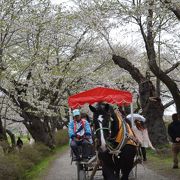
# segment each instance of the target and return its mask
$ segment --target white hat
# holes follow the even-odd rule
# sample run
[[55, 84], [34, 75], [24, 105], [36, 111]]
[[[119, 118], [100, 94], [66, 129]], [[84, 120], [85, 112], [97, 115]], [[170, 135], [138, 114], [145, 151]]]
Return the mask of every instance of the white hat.
[[78, 109], [74, 109], [72, 113], [73, 113], [73, 117], [76, 116], [80, 115], [80, 110]]
[[[142, 115], [134, 113], [133, 116], [133, 121], [136, 119], [140, 121], [145, 122], [146, 120]], [[127, 115], [126, 118], [130, 120], [131, 121], [132, 121], [132, 117], [131, 114]]]

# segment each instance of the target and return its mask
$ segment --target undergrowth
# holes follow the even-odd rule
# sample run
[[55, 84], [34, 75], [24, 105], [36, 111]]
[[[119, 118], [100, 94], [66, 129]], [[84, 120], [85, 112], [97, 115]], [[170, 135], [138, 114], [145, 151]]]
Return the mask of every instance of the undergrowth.
[[[148, 149], [147, 152], [147, 157], [148, 161], [146, 162], [147, 166], [158, 173], [168, 177], [173, 180], [180, 179], [180, 173], [179, 169], [173, 169], [173, 158], [171, 149], [171, 145], [169, 144], [167, 145], [162, 146], [155, 151]], [[179, 163], [180, 161], [180, 153], [178, 157], [179, 159]]]
[[[40, 164], [44, 164], [42, 163], [49, 160], [47, 159], [52, 157], [51, 156], [55, 153], [58, 148], [58, 147], [62, 147], [63, 145], [68, 144], [68, 137], [67, 130], [62, 130], [56, 133], [56, 144], [57, 148], [53, 150], [50, 149], [46, 146], [42, 144], [36, 143], [32, 145], [29, 145], [25, 144], [22, 149], [21, 151], [15, 151], [5, 155], [0, 154], [0, 180], [8, 179], [9, 180], [21, 180], [30, 179], [29, 176], [31, 177], [31, 173], [32, 175], [35, 170], [32, 168], [36, 167], [36, 170], [39, 163]], [[40, 168], [41, 170], [41, 165]]]

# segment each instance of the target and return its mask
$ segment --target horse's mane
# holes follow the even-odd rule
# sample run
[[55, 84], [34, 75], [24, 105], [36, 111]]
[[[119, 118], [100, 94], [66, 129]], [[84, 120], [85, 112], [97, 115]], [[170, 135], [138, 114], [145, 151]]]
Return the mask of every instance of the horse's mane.
[[112, 119], [111, 124], [111, 138], [115, 138], [119, 130], [119, 122], [114, 110], [111, 105], [110, 111], [110, 115]]

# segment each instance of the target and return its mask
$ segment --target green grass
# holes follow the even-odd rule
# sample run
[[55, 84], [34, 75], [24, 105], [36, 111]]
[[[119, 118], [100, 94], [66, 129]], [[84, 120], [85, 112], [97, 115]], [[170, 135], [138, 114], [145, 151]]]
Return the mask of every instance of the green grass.
[[27, 136], [21, 136], [21, 140], [22, 139], [24, 143], [23, 147], [20, 152], [15, 150], [3, 156], [0, 156], [0, 162], [1, 160], [0, 167], [1, 172], [0, 175], [0, 179], [13, 179], [11, 178], [20, 180], [33, 179], [38, 179], [39, 175], [43, 171], [48, 168], [49, 164], [56, 158], [56, 154], [63, 152], [66, 148], [69, 141], [67, 130], [61, 130], [57, 132], [56, 131], [55, 137], [56, 147], [60, 147], [59, 148], [55, 148], [53, 151], [49, 148], [41, 143], [34, 143], [33, 145], [29, 145], [28, 141]]
[[37, 180], [41, 179], [41, 177], [48, 169], [51, 163], [56, 159], [57, 155], [57, 154], [62, 153], [66, 150], [67, 150], [68, 146], [69, 145], [66, 145], [59, 147], [54, 150], [53, 151], [53, 155], [49, 156], [45, 158], [39, 163], [37, 165], [33, 166], [33, 168], [25, 173], [25, 177], [22, 179], [31, 180]]
[[[23, 135], [25, 136], [15, 136], [16, 143], [18, 138], [19, 137], [20, 137], [24, 144], [29, 144], [29, 139], [28, 141], [27, 135]], [[11, 144], [11, 140], [9, 136], [7, 136], [9, 144]]]
[[27, 136], [23, 136], [22, 138], [21, 136], [21, 140], [22, 140], [24, 144], [29, 144], [29, 140], [28, 140]]
[[[151, 150], [147, 150], [147, 156], [148, 160], [147, 163], [146, 163], [149, 168], [164, 176], [170, 177], [174, 179], [180, 179], [180, 173], [179, 169], [172, 169], [173, 164], [173, 160], [171, 151], [170, 147], [165, 147], [163, 152], [161, 151], [157, 152], [159, 153], [154, 152]], [[180, 153], [178, 157], [179, 159], [179, 167], [180, 165]]]

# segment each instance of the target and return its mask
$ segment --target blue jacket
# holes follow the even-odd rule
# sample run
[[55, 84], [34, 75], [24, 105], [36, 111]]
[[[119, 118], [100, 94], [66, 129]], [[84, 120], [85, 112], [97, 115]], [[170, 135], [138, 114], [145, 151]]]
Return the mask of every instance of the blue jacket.
[[[70, 138], [70, 142], [74, 137], [80, 136], [84, 136], [89, 137], [90, 142], [92, 143], [91, 135], [92, 137], [90, 125], [88, 121], [84, 119], [79, 122], [76, 122], [75, 124], [74, 120], [70, 120], [68, 127], [68, 133]], [[81, 122], [84, 121], [84, 123]], [[76, 123], [76, 128], [75, 126]]]

